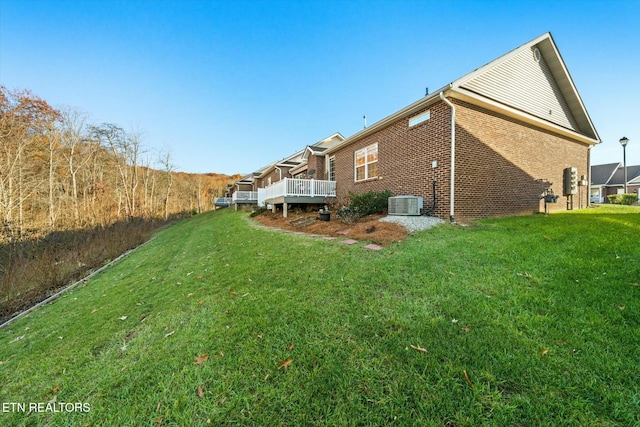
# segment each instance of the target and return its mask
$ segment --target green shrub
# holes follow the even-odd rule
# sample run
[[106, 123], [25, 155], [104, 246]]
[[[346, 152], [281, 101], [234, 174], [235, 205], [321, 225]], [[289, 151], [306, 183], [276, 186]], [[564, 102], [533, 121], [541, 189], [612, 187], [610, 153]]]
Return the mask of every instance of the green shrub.
[[638, 200], [638, 195], [634, 193], [632, 194], [621, 194], [609, 195], [608, 198], [609, 202], [613, 204], [628, 205], [635, 204]]
[[387, 211], [388, 205], [388, 198], [393, 195], [391, 191], [387, 190], [383, 191], [370, 191], [362, 193], [350, 193], [350, 201], [349, 208], [361, 217], [376, 213], [383, 213]]

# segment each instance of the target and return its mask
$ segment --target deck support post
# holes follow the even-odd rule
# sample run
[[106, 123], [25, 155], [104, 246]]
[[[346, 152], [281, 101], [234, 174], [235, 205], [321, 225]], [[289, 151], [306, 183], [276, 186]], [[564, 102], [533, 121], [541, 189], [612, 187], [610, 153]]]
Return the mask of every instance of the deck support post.
[[287, 216], [288, 210], [288, 206], [287, 202], [283, 202], [283, 217], [286, 218]]

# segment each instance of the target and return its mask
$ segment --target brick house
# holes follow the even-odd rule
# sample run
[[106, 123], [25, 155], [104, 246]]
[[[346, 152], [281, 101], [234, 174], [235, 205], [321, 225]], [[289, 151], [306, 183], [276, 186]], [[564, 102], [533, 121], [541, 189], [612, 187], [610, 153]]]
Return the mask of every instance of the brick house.
[[326, 197], [335, 197], [335, 181], [332, 176], [328, 176], [325, 152], [346, 139], [337, 132], [279, 161], [271, 163], [237, 181], [232, 187], [232, 203], [237, 210], [239, 205], [247, 204], [252, 205], [270, 205], [274, 211], [280, 207], [283, 213], [286, 217], [289, 204], [324, 204]]
[[[592, 165], [590, 178], [591, 182], [590, 191], [590, 198], [592, 203], [609, 203], [608, 196], [618, 194], [624, 193], [624, 168], [622, 163], [609, 163], [611, 164]], [[627, 193], [635, 193], [640, 195], [640, 165], [627, 166]]]
[[[579, 186], [575, 194], [563, 196], [563, 173], [566, 168], [577, 168], [579, 177], [588, 177], [590, 169], [590, 150], [600, 139], [550, 33], [545, 34], [521, 46], [357, 133], [324, 152], [327, 176], [335, 177], [338, 203], [346, 204], [350, 192], [391, 190], [396, 195], [423, 196], [425, 207], [431, 207], [435, 196], [433, 214], [441, 218], [464, 222], [483, 217], [526, 214], [544, 211], [543, 190], [545, 181], [553, 183], [552, 188], [559, 198], [548, 206], [549, 211], [587, 206], [589, 194], [588, 185]], [[589, 183], [588, 178], [581, 178], [580, 183]]]

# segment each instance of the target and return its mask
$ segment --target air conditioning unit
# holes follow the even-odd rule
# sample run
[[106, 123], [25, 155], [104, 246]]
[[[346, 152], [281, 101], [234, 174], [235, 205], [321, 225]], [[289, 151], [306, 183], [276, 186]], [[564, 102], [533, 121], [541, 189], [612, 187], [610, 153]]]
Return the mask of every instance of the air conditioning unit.
[[420, 215], [421, 211], [423, 207], [423, 198], [415, 196], [407, 195], [401, 195], [388, 198], [388, 215]]

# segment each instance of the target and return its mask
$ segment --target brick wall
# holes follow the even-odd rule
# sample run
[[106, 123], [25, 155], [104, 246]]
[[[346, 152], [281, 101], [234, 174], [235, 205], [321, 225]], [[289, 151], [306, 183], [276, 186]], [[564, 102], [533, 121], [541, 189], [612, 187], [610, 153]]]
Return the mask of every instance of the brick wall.
[[[409, 128], [407, 119], [400, 120], [375, 133], [364, 138], [335, 153], [335, 160], [338, 202], [347, 205], [349, 192], [357, 192], [390, 190], [396, 195], [406, 194], [424, 197], [425, 207], [430, 205], [432, 198], [432, 181], [436, 179], [437, 204], [436, 215], [448, 219], [449, 202], [450, 126], [450, 110], [444, 103], [440, 102], [416, 114], [430, 110], [431, 116], [429, 120]], [[377, 142], [378, 144], [378, 178], [354, 183], [354, 152]], [[436, 168], [431, 167], [435, 160], [438, 164]]]
[[269, 182], [269, 178], [271, 178], [271, 183], [272, 184], [279, 181], [280, 179], [280, 172], [279, 170], [274, 168], [274, 169], [261, 179], [261, 183], [260, 187], [264, 188], [270, 185]]
[[[553, 183], [552, 189], [557, 195], [562, 195], [562, 176], [564, 167], [578, 167], [578, 176], [587, 174], [587, 146], [463, 102], [454, 100], [456, 107], [456, 180], [455, 220], [463, 222], [483, 217], [526, 214], [543, 211], [545, 207], [538, 197], [542, 191], [542, 186], [538, 179], [547, 179]], [[355, 192], [391, 190], [395, 195], [408, 194], [424, 197], [425, 208], [431, 205], [432, 197], [432, 181], [436, 180], [436, 216], [449, 220], [450, 134], [451, 110], [442, 101], [430, 106], [431, 119], [410, 128], [408, 118], [399, 120], [335, 153], [337, 190], [339, 203], [347, 204], [349, 192]], [[378, 177], [364, 182], [354, 182], [354, 151], [378, 142]], [[584, 207], [587, 200], [586, 187], [580, 187], [580, 195], [574, 196], [574, 207], [578, 208], [580, 198]], [[558, 203], [547, 205], [550, 211], [566, 209], [566, 197], [559, 197]]]
[[[292, 176], [290, 173], [291, 166], [279, 166], [280, 169], [282, 174], [282, 178], [291, 178]], [[279, 175], [278, 176], [279, 178]]]
[[310, 174], [312, 170], [316, 170], [315, 171], [312, 176], [313, 179], [323, 180], [327, 179], [325, 176], [325, 162], [324, 155], [311, 155], [308, 160], [307, 174]]
[[[537, 198], [541, 191], [540, 179], [546, 179], [553, 183], [552, 187], [556, 195], [561, 195], [557, 203], [546, 205], [549, 211], [566, 210], [567, 198], [563, 196], [563, 169], [569, 167], [577, 167], [579, 176], [588, 174], [587, 164], [588, 150], [586, 145], [498, 114], [493, 113], [463, 102], [457, 102], [456, 155], [456, 167], [461, 169], [456, 173], [456, 219], [469, 219], [492, 216], [526, 214], [543, 211], [545, 205]], [[580, 194], [573, 196], [574, 208], [578, 208], [580, 200], [585, 207], [588, 195], [585, 187], [579, 187]]]

